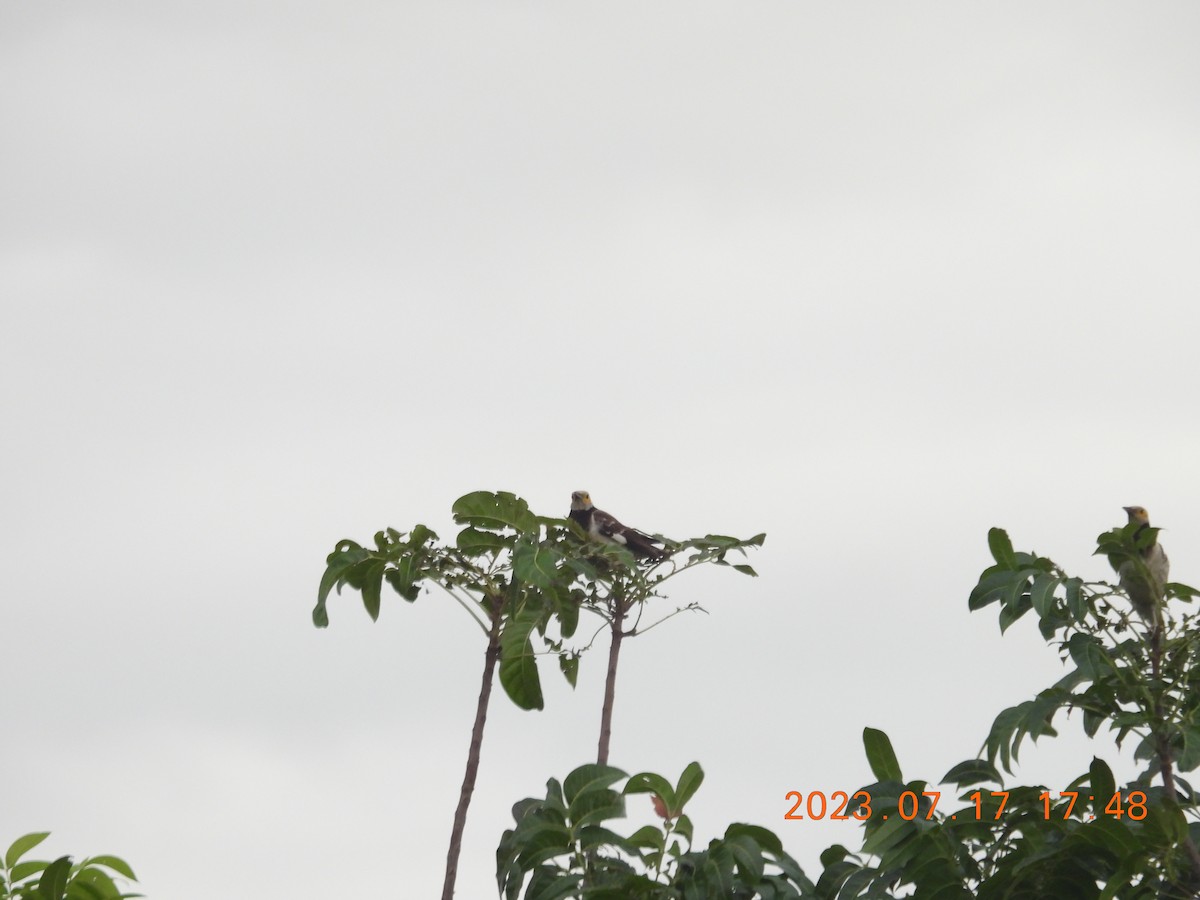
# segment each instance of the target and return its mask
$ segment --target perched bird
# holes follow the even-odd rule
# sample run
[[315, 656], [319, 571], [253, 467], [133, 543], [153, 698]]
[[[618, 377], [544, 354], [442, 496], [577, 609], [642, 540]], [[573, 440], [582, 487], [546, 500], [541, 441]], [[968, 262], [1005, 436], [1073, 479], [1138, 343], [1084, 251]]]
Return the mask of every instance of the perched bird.
[[[1135, 610], [1143, 619], [1153, 623], [1156, 619], [1155, 612], [1162, 599], [1169, 572], [1169, 561], [1156, 535], [1151, 543], [1139, 552], [1145, 567], [1139, 565], [1135, 560], [1128, 559], [1120, 565], [1118, 572], [1120, 585], [1126, 592]], [[1134, 532], [1135, 541], [1149, 525], [1148, 512], [1142, 507], [1138, 506], [1123, 507], [1128, 515], [1129, 523], [1140, 526]]]
[[669, 554], [655, 544], [660, 542], [642, 532], [624, 525], [613, 516], [594, 507], [587, 491], [574, 491], [571, 497], [571, 508], [568, 517], [580, 525], [593, 540], [625, 546], [637, 558], [657, 561], [666, 558]]

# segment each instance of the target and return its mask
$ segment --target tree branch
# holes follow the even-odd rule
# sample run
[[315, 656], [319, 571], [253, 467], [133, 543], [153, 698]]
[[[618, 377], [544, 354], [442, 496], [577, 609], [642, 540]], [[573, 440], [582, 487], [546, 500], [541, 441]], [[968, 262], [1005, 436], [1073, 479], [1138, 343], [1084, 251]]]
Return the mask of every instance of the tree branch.
[[627, 609], [623, 596], [618, 595], [611, 598], [611, 641], [609, 655], [597, 758], [597, 765], [608, 765], [613, 710], [615, 695], [615, 684], [621, 643], [624, 638], [623, 625]]
[[475, 719], [472, 731], [467, 763], [457, 808], [454, 816], [442, 896], [442, 900], [452, 900], [454, 891], [463, 834], [467, 812], [473, 794], [479, 765], [482, 740], [495, 667], [500, 654], [500, 634], [502, 597], [490, 598], [493, 606], [491, 626]]

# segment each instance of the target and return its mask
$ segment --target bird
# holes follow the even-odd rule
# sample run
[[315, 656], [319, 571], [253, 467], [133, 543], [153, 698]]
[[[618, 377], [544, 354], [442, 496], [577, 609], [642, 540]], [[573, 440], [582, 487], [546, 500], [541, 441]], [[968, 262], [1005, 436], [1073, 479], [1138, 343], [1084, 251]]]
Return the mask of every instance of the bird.
[[574, 491], [571, 496], [571, 508], [568, 517], [579, 524], [593, 540], [625, 547], [637, 558], [658, 562], [670, 555], [656, 544], [661, 542], [638, 530], [624, 525], [609, 513], [595, 508], [587, 491]]
[[[1155, 613], [1162, 599], [1169, 572], [1169, 561], [1165, 552], [1154, 534], [1149, 545], [1138, 551], [1143, 565], [1129, 558], [1119, 566], [1119, 584], [1128, 596], [1136, 612], [1148, 622], [1156, 621]], [[1127, 514], [1130, 525], [1138, 525], [1133, 536], [1136, 542], [1144, 530], [1150, 527], [1147, 510], [1140, 506], [1128, 506], [1123, 508]]]

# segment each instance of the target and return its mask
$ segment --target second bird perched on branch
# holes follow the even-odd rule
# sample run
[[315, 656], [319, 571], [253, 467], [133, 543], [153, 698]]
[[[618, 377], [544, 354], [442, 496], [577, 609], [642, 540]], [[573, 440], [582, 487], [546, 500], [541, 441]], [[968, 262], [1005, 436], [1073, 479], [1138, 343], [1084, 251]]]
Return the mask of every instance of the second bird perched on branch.
[[[1140, 551], [1141, 565], [1136, 560], [1128, 560], [1121, 564], [1118, 571], [1120, 584], [1128, 596], [1136, 612], [1148, 622], [1154, 622], [1156, 609], [1162, 601], [1169, 572], [1169, 561], [1155, 533], [1149, 544]], [[1144, 507], [1137, 506], [1124, 507], [1130, 523], [1138, 526], [1134, 533], [1135, 542], [1146, 529], [1150, 528], [1148, 514]]]
[[571, 508], [568, 517], [578, 523], [593, 540], [614, 544], [627, 548], [636, 558], [657, 561], [664, 559], [670, 554], [656, 544], [661, 542], [642, 532], [624, 525], [609, 513], [595, 508], [587, 491], [574, 491], [571, 496]]

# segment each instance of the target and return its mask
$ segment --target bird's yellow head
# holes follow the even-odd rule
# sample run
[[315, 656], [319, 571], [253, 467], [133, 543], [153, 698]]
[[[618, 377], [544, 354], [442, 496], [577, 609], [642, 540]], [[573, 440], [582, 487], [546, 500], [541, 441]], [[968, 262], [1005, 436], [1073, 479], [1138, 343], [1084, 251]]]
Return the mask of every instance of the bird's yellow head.
[[1128, 515], [1129, 523], [1134, 524], [1145, 525], [1149, 524], [1149, 518], [1147, 510], [1143, 507], [1139, 506], [1127, 506], [1123, 508]]
[[571, 510], [586, 510], [592, 508], [592, 503], [588, 491], [574, 491], [571, 496]]

